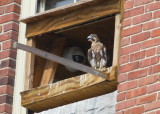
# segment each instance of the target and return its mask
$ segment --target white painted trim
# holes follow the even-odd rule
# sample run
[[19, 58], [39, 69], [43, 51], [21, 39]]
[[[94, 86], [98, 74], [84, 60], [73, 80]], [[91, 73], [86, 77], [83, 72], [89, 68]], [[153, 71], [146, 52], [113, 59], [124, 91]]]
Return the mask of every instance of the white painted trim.
[[[24, 89], [25, 75], [24, 77], [25, 71], [25, 62], [26, 52], [19, 50], [18, 49], [17, 54], [16, 69], [15, 84], [14, 88], [13, 103], [13, 109], [12, 114], [27, 114], [26, 109], [21, 106], [21, 100], [20, 91], [21, 93]], [[21, 12], [20, 17], [23, 18], [30, 16], [36, 15], [35, 14], [36, 10], [36, 6], [37, 0], [22, 0], [21, 7]], [[25, 31], [26, 33], [26, 25], [22, 23], [20, 23], [19, 36], [18, 42], [24, 44], [26, 44]]]

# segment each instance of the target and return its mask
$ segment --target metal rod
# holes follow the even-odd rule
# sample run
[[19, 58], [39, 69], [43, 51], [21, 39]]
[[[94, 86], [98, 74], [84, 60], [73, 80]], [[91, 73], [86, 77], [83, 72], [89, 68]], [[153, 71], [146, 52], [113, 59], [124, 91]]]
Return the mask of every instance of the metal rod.
[[98, 76], [105, 79], [109, 80], [109, 77], [104, 75], [105, 74], [92, 68], [82, 64], [80, 64], [76, 62], [72, 61], [68, 59], [66, 59], [62, 57], [60, 57], [56, 55], [52, 54], [42, 50], [35, 48], [25, 45], [15, 42], [13, 47], [19, 49], [29, 52], [44, 58], [49, 60], [52, 61], [56, 62], [65, 66], [67, 66], [81, 71], [93, 74], [94, 75]]

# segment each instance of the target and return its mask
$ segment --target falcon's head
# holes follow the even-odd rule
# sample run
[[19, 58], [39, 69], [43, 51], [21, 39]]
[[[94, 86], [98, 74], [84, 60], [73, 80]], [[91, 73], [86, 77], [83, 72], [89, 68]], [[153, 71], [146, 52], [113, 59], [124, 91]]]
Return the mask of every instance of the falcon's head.
[[93, 42], [99, 42], [99, 39], [97, 35], [96, 34], [92, 34], [87, 37], [88, 41]]

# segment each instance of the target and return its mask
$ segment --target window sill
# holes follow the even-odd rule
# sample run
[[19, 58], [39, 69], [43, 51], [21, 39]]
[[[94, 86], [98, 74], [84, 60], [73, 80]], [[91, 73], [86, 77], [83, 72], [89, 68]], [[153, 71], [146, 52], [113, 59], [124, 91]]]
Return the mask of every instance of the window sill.
[[26, 108], [31, 110], [37, 112], [43, 111], [48, 109], [53, 108], [64, 105], [82, 100], [89, 98], [94, 97], [112, 92], [117, 89], [116, 73], [116, 67], [114, 67], [107, 73], [105, 74], [109, 76], [110, 81], [108, 81], [104, 79], [90, 74], [86, 74], [71, 78], [60, 81], [55, 83], [40, 87], [31, 89], [27, 91], [21, 92], [22, 102], [22, 106], [26, 107]]

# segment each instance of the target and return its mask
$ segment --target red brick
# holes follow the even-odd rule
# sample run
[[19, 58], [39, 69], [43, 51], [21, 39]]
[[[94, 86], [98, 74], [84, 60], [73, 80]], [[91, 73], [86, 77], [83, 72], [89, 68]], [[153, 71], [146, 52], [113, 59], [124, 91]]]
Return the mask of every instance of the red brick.
[[141, 69], [143, 70], [134, 71], [128, 74], [128, 80], [132, 80], [140, 78], [147, 76], [147, 73], [148, 69]]
[[123, 30], [122, 35], [124, 37], [137, 33], [140, 33], [142, 30], [142, 25], [136, 25], [138, 26], [131, 27]]
[[5, 77], [1, 77], [0, 80], [0, 86], [8, 85], [13, 86], [14, 86], [14, 77], [6, 76]]
[[118, 85], [118, 90], [119, 92], [127, 90], [132, 89], [137, 87], [137, 81], [131, 81], [129, 82], [123, 83]]
[[[140, 87], [143, 86], [157, 82], [159, 80], [159, 76], [157, 75], [152, 75], [154, 76], [149, 76], [139, 80], [138, 84]], [[146, 74], [147, 74], [147, 73], [146, 72]]]
[[0, 34], [2, 31], [2, 26], [0, 26]]
[[160, 45], [160, 38], [158, 38], [154, 39], [148, 40], [142, 43], [141, 48], [144, 49], [150, 47], [157, 46], [155, 45]]
[[156, 83], [158, 84], [155, 84], [148, 86], [147, 91], [148, 89], [148, 93], [151, 93], [156, 91], [160, 91], [160, 83]]
[[135, 63], [130, 63], [126, 65], [120, 66], [120, 73], [128, 72], [129, 71], [137, 69], [139, 66], [139, 62], [133, 62]]
[[160, 114], [160, 110], [159, 110], [155, 112], [157, 113], [155, 114]]
[[127, 77], [127, 74], [120, 74], [118, 77], [118, 82], [122, 82], [126, 81]]
[[4, 25], [4, 30], [5, 32], [11, 30], [17, 31], [18, 33], [19, 29], [19, 25], [17, 23], [11, 22], [12, 23], [8, 23]]
[[124, 12], [124, 17], [126, 18], [134, 16], [141, 14], [145, 13], [144, 12], [144, 7], [142, 7], [144, 6], [140, 7], [128, 10]]
[[16, 59], [16, 51], [12, 50], [7, 50], [0, 52], [0, 59], [2, 59], [10, 57]]
[[120, 111], [122, 112], [116, 112], [116, 114], [124, 114], [124, 111]]
[[117, 96], [117, 101], [121, 101], [125, 99], [125, 94], [127, 93], [119, 93]]
[[157, 30], [153, 30], [151, 33], [151, 37], [155, 37], [160, 36], [160, 29], [155, 29]]
[[21, 2], [21, 0], [1, 0], [0, 2], [0, 6], [3, 5], [10, 4], [8, 3], [16, 2], [20, 4]]
[[11, 96], [7, 95], [4, 95], [0, 96], [0, 104], [6, 103], [12, 105], [13, 99]]
[[126, 47], [121, 48], [120, 55], [126, 55], [140, 50], [141, 44], [138, 43], [138, 44], [131, 45]]
[[152, 56], [155, 55], [156, 51], [156, 48], [154, 48], [146, 50], [146, 57]]
[[160, 54], [160, 46], [158, 47], [157, 48], [157, 54]]
[[158, 99], [160, 99], [160, 91], [158, 94]]
[[123, 113], [126, 114], [140, 114], [144, 113], [144, 106], [139, 106], [141, 107], [137, 107], [130, 109], [127, 110]]
[[160, 2], [156, 2], [148, 5], [146, 5], [145, 10], [146, 11], [151, 11], [155, 10], [160, 9]]
[[127, 38], [123, 38], [121, 41], [121, 46], [125, 46], [129, 44], [130, 42], [130, 38], [129, 37]]
[[5, 112], [10, 113], [11, 114], [12, 112], [12, 106], [7, 104], [3, 104], [1, 105], [0, 106], [0, 113]]
[[0, 6], [1, 6], [6, 4], [6, 0], [0, 0]]
[[120, 59], [120, 64], [123, 64], [128, 62], [129, 60], [129, 56], [127, 55], [123, 55], [125, 56], [121, 56]]
[[18, 33], [13, 31], [9, 31], [11, 32], [7, 32], [5, 33], [0, 35], [0, 42], [3, 41], [10, 39], [16, 40], [17, 42], [18, 38]]
[[137, 24], [148, 21], [152, 19], [152, 13], [147, 13], [149, 14], [145, 14], [138, 16], [137, 16], [132, 19], [132, 23], [133, 25]]
[[129, 100], [121, 102], [116, 105], [116, 109], [117, 111], [128, 108], [134, 106], [135, 106], [136, 102], [135, 104], [135, 99], [131, 99], [133, 100]]
[[5, 13], [13, 12], [20, 13], [20, 7], [19, 6], [15, 4], [12, 4], [5, 7]]
[[13, 95], [13, 87], [6, 85], [4, 86], [0, 86], [0, 95], [4, 94], [8, 94]]
[[143, 95], [147, 93], [147, 88], [145, 87], [141, 87], [143, 88], [139, 88], [131, 90], [126, 92], [126, 99], [130, 99], [135, 97]]
[[4, 7], [0, 7], [0, 15], [4, 14]]
[[13, 76], [15, 76], [15, 71], [12, 69], [7, 68], [5, 69], [0, 70], [0, 77], [11, 76], [15, 77]]
[[10, 13], [12, 14], [8, 14], [1, 16], [0, 17], [0, 24], [3, 23], [9, 22], [10, 21], [14, 21], [18, 22], [19, 17], [20, 16], [14, 13]]
[[140, 97], [136, 99], [136, 104], [140, 105], [141, 104], [148, 103], [156, 100], [157, 94], [156, 93], [154, 94], [148, 95]]
[[160, 18], [160, 11], [156, 11], [154, 12], [153, 13], [153, 18]]
[[146, 4], [154, 1], [155, 0], [135, 0], [134, 2], [134, 6], [137, 6]]
[[140, 61], [140, 66], [141, 68], [149, 66], [155, 64], [159, 62], [159, 60], [158, 56], [157, 56], [143, 60]]
[[125, 19], [123, 22], [122, 28], [123, 27], [124, 28], [131, 25], [131, 19]]
[[134, 43], [146, 40], [146, 39], [150, 38], [150, 32], [146, 32], [142, 33], [135, 35], [131, 37], [131, 43]]
[[156, 114], [156, 112], [154, 111], [150, 112], [145, 114]]
[[124, 9], [129, 9], [133, 7], [133, 2], [134, 4], [133, 0], [127, 0], [129, 1], [125, 1], [124, 5]]
[[13, 42], [15, 41], [11, 40], [7, 40], [7, 41], [2, 43], [2, 48], [3, 50], [13, 48]]
[[0, 68], [10, 67], [15, 69], [16, 63], [16, 62], [11, 59], [4, 59], [6, 60], [2, 60], [0, 66]]
[[151, 103], [146, 104], [145, 107], [145, 111], [154, 110], [152, 109], [160, 108], [160, 99], [159, 101], [155, 101]]
[[152, 29], [160, 26], [160, 20], [153, 20], [155, 21], [148, 22], [143, 25], [143, 29], [146, 30]]
[[160, 72], [160, 64], [158, 65], [156, 65], [152, 67], [152, 73], [155, 73]]
[[145, 56], [145, 51], [139, 51], [141, 52], [137, 52], [130, 55], [130, 61], [135, 61], [136, 60], [143, 59]]

